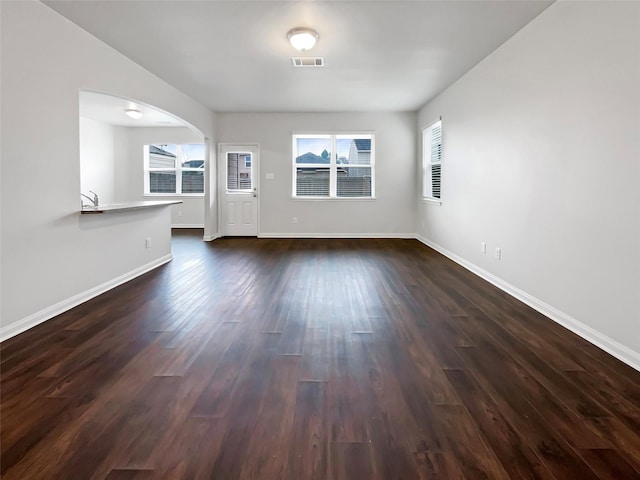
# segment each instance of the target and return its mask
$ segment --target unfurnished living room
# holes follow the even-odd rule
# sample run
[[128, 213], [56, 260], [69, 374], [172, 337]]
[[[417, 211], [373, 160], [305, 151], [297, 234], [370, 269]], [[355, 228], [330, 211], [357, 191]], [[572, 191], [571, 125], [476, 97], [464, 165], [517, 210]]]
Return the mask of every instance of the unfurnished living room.
[[428, 479], [640, 479], [640, 1], [521, 0], [514, 1], [224, 0], [0, 0], [0, 270], [0, 474], [5, 480], [166, 479], [355, 480]]

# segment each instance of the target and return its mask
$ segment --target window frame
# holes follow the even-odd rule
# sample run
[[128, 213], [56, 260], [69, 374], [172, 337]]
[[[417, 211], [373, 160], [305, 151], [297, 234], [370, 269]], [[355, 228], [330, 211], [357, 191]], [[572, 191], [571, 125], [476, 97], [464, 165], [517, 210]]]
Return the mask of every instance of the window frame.
[[[204, 197], [206, 189], [206, 183], [204, 179], [206, 168], [206, 146], [202, 143], [161, 143], [157, 142], [143, 145], [144, 165], [144, 188], [143, 197]], [[175, 168], [161, 167], [149, 168], [149, 161], [150, 157], [149, 148], [152, 145], [176, 145], [176, 153]], [[176, 178], [176, 192], [150, 192], [150, 172], [175, 172]], [[202, 168], [192, 167], [183, 167], [181, 160], [182, 147], [186, 145], [202, 145], [205, 149], [205, 155]], [[183, 194], [182, 173], [190, 171], [203, 172], [203, 192], [199, 193], [192, 192]]]
[[[442, 204], [442, 160], [443, 156], [442, 127], [442, 120], [440, 118], [422, 129], [422, 177], [421, 194], [423, 201], [430, 202], [438, 204]], [[433, 189], [434, 185], [433, 181], [432, 168], [435, 165], [440, 165], [440, 171], [439, 177], [440, 185], [440, 189], [439, 196], [433, 195]], [[433, 128], [440, 127], [440, 138], [438, 154], [438, 160], [434, 162], [433, 157]]]
[[[292, 200], [307, 201], [368, 201], [375, 200], [375, 133], [371, 131], [367, 131], [321, 132], [315, 132], [311, 133], [303, 132], [292, 132], [292, 179], [291, 183], [292, 187], [291, 196]], [[342, 138], [361, 139], [368, 139], [371, 143], [370, 160], [369, 164], [357, 165], [352, 165], [352, 167], [371, 168], [371, 196], [338, 196], [337, 193], [338, 174], [337, 176], [338, 165], [349, 166], [337, 163], [337, 140]], [[300, 168], [316, 168], [329, 169], [329, 196], [297, 195], [297, 169]], [[300, 138], [305, 138], [330, 139], [330, 163], [311, 163], [297, 164], [296, 159], [298, 155], [296, 141]]]

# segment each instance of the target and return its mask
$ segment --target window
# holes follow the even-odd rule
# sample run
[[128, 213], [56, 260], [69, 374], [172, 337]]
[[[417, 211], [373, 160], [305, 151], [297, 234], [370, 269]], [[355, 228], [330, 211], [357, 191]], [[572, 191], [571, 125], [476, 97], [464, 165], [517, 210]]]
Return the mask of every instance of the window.
[[250, 152], [227, 152], [227, 192], [238, 192], [251, 191], [253, 187], [252, 182], [252, 168], [251, 170], [252, 158]]
[[441, 199], [441, 171], [442, 149], [441, 121], [439, 121], [423, 130], [423, 149], [422, 174], [423, 180], [422, 197], [429, 198]]
[[306, 135], [293, 135], [293, 197], [310, 198], [316, 197], [325, 198], [374, 198], [374, 136], [369, 134], [308, 134]]
[[182, 195], [200, 195], [204, 193], [204, 176], [205, 154], [204, 144], [153, 144], [145, 146], [145, 194]]

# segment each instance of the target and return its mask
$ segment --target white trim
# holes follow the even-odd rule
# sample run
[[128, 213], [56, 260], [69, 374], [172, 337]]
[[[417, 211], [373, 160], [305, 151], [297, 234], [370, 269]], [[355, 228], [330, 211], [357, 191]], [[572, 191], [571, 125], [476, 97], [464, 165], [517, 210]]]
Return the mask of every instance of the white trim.
[[170, 229], [190, 228], [200, 228], [204, 229], [204, 224], [172, 224]]
[[293, 196], [289, 198], [293, 201], [301, 201], [306, 202], [310, 201], [321, 202], [325, 202], [327, 201], [334, 202], [347, 201], [345, 202], [364, 201], [375, 201], [376, 197], [326, 197], [317, 196]]
[[42, 323], [75, 307], [93, 298], [171, 261], [173, 257], [170, 253], [155, 260], [117, 277], [92, 288], [30, 315], [0, 328], [0, 342], [4, 341]]
[[441, 206], [442, 204], [443, 203], [441, 199], [439, 199], [432, 197], [421, 197], [421, 201], [426, 204], [431, 204]]
[[386, 238], [401, 239], [415, 239], [416, 235], [413, 233], [319, 233], [315, 232], [305, 233], [297, 232], [295, 233], [260, 233], [257, 238], [317, 238], [354, 239], [363, 238], [382, 239]]
[[448, 250], [420, 235], [416, 235], [415, 238], [485, 280], [544, 315], [633, 368], [640, 371], [640, 354], [565, 313], [527, 293]]
[[421, 127], [421, 130], [424, 130], [428, 128], [438, 122], [442, 121], [442, 115], [440, 115], [436, 118], [429, 122], [425, 125]]
[[216, 233], [212, 235], [207, 235], [203, 236], [203, 241], [212, 241], [218, 238], [221, 238], [221, 235], [218, 233]]
[[142, 195], [144, 197], [157, 198], [157, 197], [180, 198], [186, 197], [187, 198], [204, 198], [205, 194], [203, 193], [183, 193], [179, 194], [163, 193], [147, 193]]
[[322, 131], [324, 130], [312, 130], [294, 131], [290, 131], [291, 135], [295, 135], [308, 137], [313, 138], [325, 138], [332, 135], [345, 136], [356, 136], [375, 135], [376, 130], [337, 130], [331, 129], [333, 130]]

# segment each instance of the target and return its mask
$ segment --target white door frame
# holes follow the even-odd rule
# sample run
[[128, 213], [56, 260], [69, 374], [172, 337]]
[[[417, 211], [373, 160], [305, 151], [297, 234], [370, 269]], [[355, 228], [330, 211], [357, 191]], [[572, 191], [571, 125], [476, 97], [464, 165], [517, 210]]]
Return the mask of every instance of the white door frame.
[[256, 199], [256, 236], [260, 237], [260, 149], [260, 145], [256, 143], [218, 143], [217, 168], [217, 183], [218, 189], [217, 199], [218, 206], [217, 210], [218, 214], [218, 231], [221, 236], [225, 234], [224, 230], [223, 213], [222, 209], [227, 189], [227, 176], [226, 172], [227, 168], [225, 151], [232, 150], [252, 152], [252, 177], [254, 192]]

